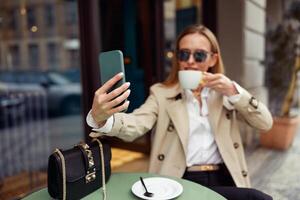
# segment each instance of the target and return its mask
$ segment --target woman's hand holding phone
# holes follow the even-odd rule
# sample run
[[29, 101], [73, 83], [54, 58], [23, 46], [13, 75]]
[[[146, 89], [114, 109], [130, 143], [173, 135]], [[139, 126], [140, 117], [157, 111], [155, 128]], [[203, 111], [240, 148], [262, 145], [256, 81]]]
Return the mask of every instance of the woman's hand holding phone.
[[[107, 119], [115, 113], [120, 112], [127, 109], [129, 105], [129, 101], [126, 100], [130, 94], [130, 89], [128, 89], [130, 85], [129, 81], [125, 83], [115, 89], [111, 91], [109, 90], [120, 80], [121, 80], [124, 75], [123, 73], [119, 73], [109, 80], [98, 89], [95, 93], [93, 101], [91, 113], [93, 118], [101, 128], [104, 124], [105, 124]], [[120, 103], [124, 102], [125, 103], [121, 104]]]

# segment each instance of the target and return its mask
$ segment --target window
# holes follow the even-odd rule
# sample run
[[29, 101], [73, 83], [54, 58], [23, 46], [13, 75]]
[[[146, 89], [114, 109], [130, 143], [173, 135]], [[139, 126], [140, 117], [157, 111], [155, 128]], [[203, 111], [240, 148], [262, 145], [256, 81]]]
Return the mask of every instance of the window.
[[[0, 103], [0, 199], [19, 199], [21, 194], [23, 195], [47, 185], [47, 159], [51, 152], [56, 148], [66, 149], [83, 140], [84, 134], [81, 112], [81, 83], [79, 66], [80, 60], [80, 47], [78, 35], [77, 1], [44, 0], [0, 0], [0, 85], [6, 90], [1, 90]], [[66, 27], [65, 15], [72, 25]], [[73, 36], [72, 40], [68, 39], [69, 34]], [[70, 57], [69, 50], [74, 50]], [[75, 80], [72, 84], [69, 80]], [[15, 143], [19, 145], [10, 145]]]
[[10, 29], [15, 30], [18, 28], [18, 10], [16, 9], [12, 9], [14, 10], [9, 11], [9, 17], [10, 15], [9, 19], [9, 23], [8, 24]]
[[47, 27], [48, 28], [52, 28], [54, 26], [55, 20], [55, 12], [54, 5], [50, 4], [48, 4], [44, 6], [45, 23], [45, 24]]
[[65, 4], [65, 16], [66, 24], [68, 25], [77, 24], [78, 20], [77, 19], [78, 16], [77, 11], [77, 3], [75, 2], [69, 2]]
[[58, 45], [56, 43], [50, 42], [52, 43], [48, 43], [47, 48], [48, 54], [47, 52], [48, 60], [48, 65], [50, 69], [59, 69], [59, 52]]
[[79, 51], [77, 50], [69, 50], [68, 53], [69, 51], [70, 68], [79, 68], [79, 64], [81, 63], [78, 62], [79, 58], [80, 54], [79, 56]]
[[29, 57], [28, 55], [29, 64], [29, 68], [34, 69], [38, 69], [39, 65], [39, 49], [37, 44], [30, 44], [28, 47], [28, 51]]
[[28, 8], [27, 11], [27, 25], [28, 29], [30, 29], [34, 26], [36, 26], [36, 14], [34, 8]]
[[13, 45], [9, 47], [9, 52], [11, 60], [11, 61], [10, 65], [12, 69], [18, 69], [20, 65], [20, 53], [19, 46], [17, 45]]

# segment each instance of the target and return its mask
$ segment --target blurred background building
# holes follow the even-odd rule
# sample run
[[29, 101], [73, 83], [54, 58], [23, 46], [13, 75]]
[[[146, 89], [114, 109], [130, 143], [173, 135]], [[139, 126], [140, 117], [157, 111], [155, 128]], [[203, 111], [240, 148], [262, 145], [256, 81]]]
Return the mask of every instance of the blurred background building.
[[[54, 148], [68, 148], [82, 140], [88, 138], [89, 129], [85, 124], [85, 117], [91, 106], [94, 91], [100, 86], [98, 56], [99, 52], [108, 50], [119, 49], [123, 51], [125, 59], [126, 80], [131, 82], [130, 111], [142, 104], [148, 93], [148, 89], [153, 83], [164, 80], [170, 69], [176, 36], [187, 24], [202, 23], [213, 31], [218, 37], [226, 68], [226, 74], [267, 104], [268, 100], [268, 91], [265, 86], [266, 32], [269, 28], [276, 27], [282, 20], [284, 12], [293, 0], [231, 0], [227, 1], [215, 0], [50, 0], [1, 0], [0, 7], [0, 97], [1, 103], [0, 154], [0, 199], [11, 199], [45, 185], [45, 175], [47, 164], [47, 157]], [[125, 143], [118, 140], [110, 141], [114, 146], [123, 149], [127, 149], [147, 154], [150, 150], [150, 133], [134, 143]], [[243, 140], [248, 147], [257, 141], [253, 130], [243, 126]], [[11, 184], [21, 177], [25, 179], [24, 184], [18, 185]], [[20, 139], [24, 140], [20, 147], [16, 144]], [[36, 147], [25, 150], [28, 145]]]
[[48, 0], [48, 1], [37, 0], [35, 1], [2, 1], [0, 7], [2, 13], [1, 18], [1, 70], [58, 70], [62, 71], [70, 69], [78, 69], [80, 65], [79, 58], [79, 39], [78, 18], [77, 5], [76, 1], [65, 2]]

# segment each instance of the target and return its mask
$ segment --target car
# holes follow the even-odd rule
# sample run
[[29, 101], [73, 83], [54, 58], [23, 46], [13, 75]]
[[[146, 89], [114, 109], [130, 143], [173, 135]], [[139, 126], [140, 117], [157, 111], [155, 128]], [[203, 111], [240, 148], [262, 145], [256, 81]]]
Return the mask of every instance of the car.
[[33, 85], [27, 84], [23, 85], [19, 85], [12, 83], [6, 83], [0, 82], [0, 128], [6, 128], [18, 125], [26, 121], [27, 122], [34, 120], [43, 120], [47, 118], [46, 103], [46, 95], [45, 90], [41, 87], [37, 85]]
[[78, 68], [72, 68], [72, 69], [61, 71], [63, 72], [56, 72], [60, 74], [61, 74], [65, 77], [72, 82], [79, 83], [80, 83], [81, 78], [80, 75], [80, 69]]
[[16, 84], [24, 86], [27, 85], [37, 85], [41, 87], [46, 91], [47, 101], [48, 113], [50, 117], [66, 115], [70, 115], [79, 114], [81, 111], [81, 92], [82, 94], [80, 83], [76, 83], [72, 82], [59, 73], [46, 71], [0, 71], [0, 82], [5, 83]]

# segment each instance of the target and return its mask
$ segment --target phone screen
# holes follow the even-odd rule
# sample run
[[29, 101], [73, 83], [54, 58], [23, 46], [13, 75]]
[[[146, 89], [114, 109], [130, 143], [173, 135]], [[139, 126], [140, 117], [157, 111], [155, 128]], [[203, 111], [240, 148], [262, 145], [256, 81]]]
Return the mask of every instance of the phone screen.
[[100, 53], [99, 59], [100, 67], [101, 79], [101, 83], [102, 85], [118, 73], [123, 72], [124, 75], [122, 79], [115, 84], [111, 89], [110, 91], [111, 91], [125, 83], [125, 73], [124, 68], [123, 55], [121, 51], [119, 50], [112, 50], [114, 51], [109, 51]]
[[[99, 58], [100, 69], [101, 79], [101, 85], [102, 85], [117, 74], [121, 72], [123, 72], [124, 75], [122, 79], [115, 84], [108, 92], [109, 92], [119, 87], [123, 84], [125, 83], [125, 72], [124, 68], [123, 55], [121, 51], [119, 50], [112, 50], [114, 51], [109, 51], [100, 53]], [[117, 105], [116, 107], [123, 104], [126, 101], [124, 101]]]

